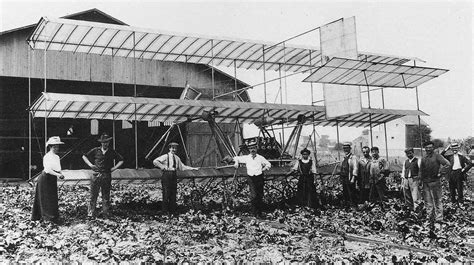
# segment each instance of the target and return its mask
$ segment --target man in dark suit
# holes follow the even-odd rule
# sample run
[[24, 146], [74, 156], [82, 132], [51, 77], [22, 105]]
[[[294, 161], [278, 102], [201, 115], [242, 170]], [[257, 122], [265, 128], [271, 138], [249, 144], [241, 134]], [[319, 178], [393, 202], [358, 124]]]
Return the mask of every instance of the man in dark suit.
[[[449, 174], [449, 186], [451, 201], [453, 203], [462, 204], [463, 200], [463, 183], [466, 179], [467, 173], [473, 165], [469, 159], [462, 155], [458, 153], [459, 149], [459, 143], [452, 143], [440, 153], [451, 163]], [[446, 154], [449, 149], [453, 152], [450, 155]], [[456, 197], [456, 192], [457, 194], [457, 200]]]

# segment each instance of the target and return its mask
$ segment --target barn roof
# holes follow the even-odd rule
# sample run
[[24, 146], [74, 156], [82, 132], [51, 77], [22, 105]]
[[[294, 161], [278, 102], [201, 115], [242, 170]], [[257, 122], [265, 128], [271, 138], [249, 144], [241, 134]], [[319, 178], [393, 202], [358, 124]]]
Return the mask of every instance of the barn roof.
[[[86, 10], [71, 14], [61, 17], [62, 18], [75, 20], [79, 20], [104, 23], [120, 25], [128, 25], [128, 24], [96, 8], [91, 8], [93, 9]], [[0, 32], [0, 35], [2, 35], [17, 31], [36, 27], [37, 23], [29, 25]]]

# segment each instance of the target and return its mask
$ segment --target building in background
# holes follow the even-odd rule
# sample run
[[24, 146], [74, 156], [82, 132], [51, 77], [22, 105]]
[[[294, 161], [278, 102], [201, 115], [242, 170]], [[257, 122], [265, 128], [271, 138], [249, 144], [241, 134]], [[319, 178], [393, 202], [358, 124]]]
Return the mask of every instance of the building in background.
[[[415, 155], [420, 156], [420, 143], [416, 140], [420, 138], [417, 136], [418, 132], [418, 116], [406, 116], [399, 119], [386, 123], [387, 139], [387, 143], [389, 159], [398, 162], [405, 160], [405, 155], [404, 150], [409, 147], [414, 147], [417, 151]], [[384, 127], [382, 126], [377, 126], [372, 129], [372, 134], [373, 146], [379, 147], [381, 156], [385, 156], [386, 152], [385, 136]], [[354, 153], [361, 155], [362, 146], [367, 146], [371, 147], [370, 142], [370, 133], [368, 129], [364, 130], [360, 136], [353, 140]], [[425, 121], [421, 119], [421, 127], [429, 127]]]
[[[124, 58], [118, 56], [94, 55], [82, 53], [31, 50], [26, 41], [36, 26], [36, 24], [0, 32], [0, 177], [28, 178], [29, 144], [30, 135], [28, 106], [44, 92], [51, 92], [92, 95], [134, 96], [135, 91], [137, 97], [160, 98], [180, 98], [183, 89], [189, 85], [202, 94], [199, 99], [211, 99], [214, 92], [220, 94], [248, 86], [245, 82], [237, 80], [223, 72], [204, 64], [186, 63]], [[152, 167], [151, 162], [145, 159], [145, 155], [169, 127], [170, 124], [141, 122], [137, 122], [137, 130], [138, 162], [135, 161], [135, 148], [134, 121], [122, 121], [74, 119], [47, 119], [47, 136], [59, 135], [65, 142], [63, 153], [74, 147], [71, 153], [61, 161], [64, 169], [75, 169], [86, 168], [81, 158], [82, 152], [96, 146], [95, 135], [105, 132], [112, 136], [114, 126], [116, 149], [124, 156], [126, 168], [145, 167]], [[216, 165], [218, 161], [218, 152], [207, 123], [189, 123], [180, 126], [192, 161], [186, 161], [182, 144], [178, 152], [185, 163], [200, 166]], [[41, 157], [44, 153], [45, 120], [41, 118], [36, 118], [31, 122], [32, 156], [32, 168], [35, 173], [42, 169]], [[63, 17], [63, 18], [121, 25], [127, 24], [97, 9], [92, 9]], [[229, 135], [235, 146], [239, 145], [241, 136], [235, 133], [235, 124], [222, 124], [223, 130]], [[251, 101], [245, 91], [234, 97], [230, 96], [218, 98], [222, 100]], [[175, 134], [169, 141], [181, 142], [179, 135]], [[207, 150], [207, 155], [203, 156], [203, 150]]]

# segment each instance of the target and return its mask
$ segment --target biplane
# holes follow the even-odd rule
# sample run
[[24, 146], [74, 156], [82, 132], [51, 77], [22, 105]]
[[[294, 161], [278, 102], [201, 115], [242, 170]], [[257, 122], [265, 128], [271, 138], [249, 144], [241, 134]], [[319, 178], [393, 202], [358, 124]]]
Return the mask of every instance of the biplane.
[[[369, 95], [372, 86], [376, 89], [393, 88], [416, 89], [420, 85], [447, 72], [445, 69], [416, 66], [420, 59], [358, 52], [352, 43], [355, 39], [355, 22], [351, 19], [342, 19], [314, 29], [322, 33], [327, 31], [334, 32], [342, 26], [341, 36], [335, 36], [347, 45], [340, 51], [327, 48], [330, 42], [321, 45], [321, 49], [288, 44], [288, 39], [276, 44], [256, 41], [172, 33], [164, 31], [103, 23], [43, 17], [27, 41], [32, 49], [48, 51], [81, 53], [128, 58], [136, 60], [155, 60], [238, 68], [258, 70], [264, 73], [264, 85], [275, 80], [265, 80], [265, 71], [275, 71], [302, 75], [302, 81], [335, 87], [344, 93], [346, 88], [355, 87], [360, 97], [362, 86]], [[161, 145], [161, 153], [171, 133], [180, 133], [178, 124], [193, 122], [207, 122], [214, 136], [222, 162], [220, 166], [180, 172], [178, 177], [182, 179], [199, 179], [228, 178], [244, 176], [244, 169], [237, 170], [226, 166], [232, 158], [244, 151], [239, 149], [220, 128], [220, 123], [235, 123], [238, 130], [242, 129], [242, 124], [254, 124], [260, 129], [260, 136], [253, 138], [258, 141], [259, 152], [269, 159], [274, 166], [265, 176], [270, 177], [284, 176], [288, 170], [288, 162], [295, 159], [303, 126], [357, 127], [370, 129], [405, 116], [420, 116], [428, 115], [419, 109], [413, 110], [374, 108], [363, 108], [359, 99], [359, 106], [354, 110], [335, 116], [329, 115], [328, 100], [324, 106], [293, 104], [259, 102], [245, 102], [221, 100], [224, 95], [238, 96], [241, 92], [257, 86], [250, 86], [219, 95], [213, 95], [212, 100], [200, 100], [198, 90], [192, 88], [192, 84], [186, 87], [180, 99], [108, 96], [43, 92], [29, 108], [33, 118], [58, 119], [82, 119], [148, 121], [157, 121], [172, 124], [168, 131], [158, 139], [146, 156], [150, 160]], [[160, 180], [161, 170], [134, 168], [118, 170], [112, 174], [115, 182], [155, 183]], [[90, 170], [64, 170], [65, 181], [76, 184], [88, 182]], [[286, 143], [274, 135], [280, 126], [292, 129]], [[240, 147], [245, 148], [245, 142], [251, 139], [242, 139]], [[354, 28], [353, 34], [345, 30]], [[324, 173], [331, 174], [332, 168]], [[313, 150], [317, 149], [314, 143]]]

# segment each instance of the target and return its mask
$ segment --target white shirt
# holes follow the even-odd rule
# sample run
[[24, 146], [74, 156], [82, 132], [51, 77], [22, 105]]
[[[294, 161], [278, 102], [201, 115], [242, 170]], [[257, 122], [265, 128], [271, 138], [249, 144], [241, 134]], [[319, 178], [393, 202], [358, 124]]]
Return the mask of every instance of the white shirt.
[[[405, 164], [404, 162], [402, 168], [402, 172], [401, 176], [404, 177], [405, 175]], [[421, 159], [418, 159], [417, 163], [419, 168], [420, 168], [421, 164]], [[410, 163], [414, 160], [413, 159], [414, 159], [417, 157], [414, 157], [411, 159], [408, 159]], [[409, 171], [408, 174], [408, 178], [412, 177], [411, 176], [411, 171]]]
[[61, 172], [61, 167], [60, 160], [59, 156], [55, 154], [51, 151], [48, 151], [43, 158], [43, 162], [44, 172], [48, 174], [56, 175]]
[[[163, 155], [157, 158], [153, 161], [153, 164], [161, 169], [172, 168], [179, 170], [192, 170], [195, 168], [184, 165], [178, 156], [170, 152], [168, 153]], [[174, 162], [176, 162], [176, 166], [175, 167]]]
[[234, 157], [234, 158], [235, 163], [242, 163], [246, 164], [247, 172], [248, 176], [257, 176], [262, 174], [263, 170], [267, 170], [271, 168], [271, 163], [262, 156], [258, 154], [254, 157], [250, 154], [249, 155], [241, 156]]
[[459, 155], [460, 154], [455, 153], [457, 154], [453, 154], [453, 163], [452, 170], [462, 169], [460, 162]]

